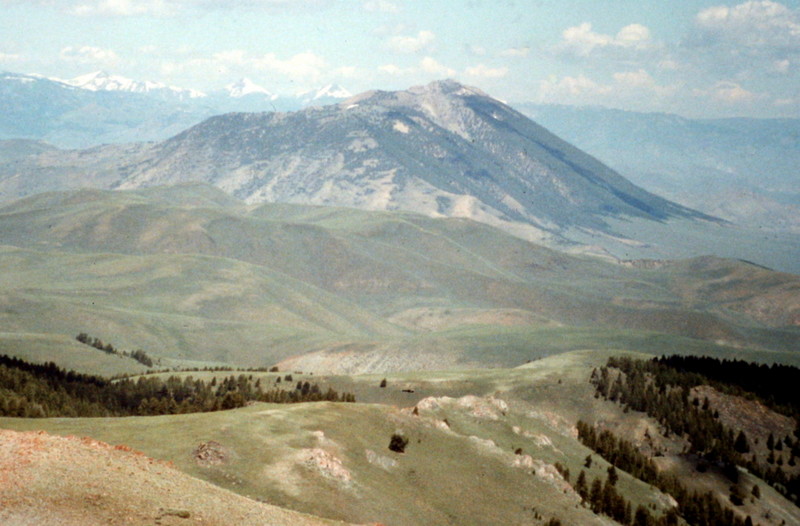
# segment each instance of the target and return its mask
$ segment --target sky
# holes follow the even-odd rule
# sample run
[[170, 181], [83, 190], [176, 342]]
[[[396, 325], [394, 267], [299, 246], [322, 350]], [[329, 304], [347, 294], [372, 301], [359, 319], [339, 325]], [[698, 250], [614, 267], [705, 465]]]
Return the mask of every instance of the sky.
[[276, 94], [293, 94], [335, 82], [354, 93], [372, 89], [401, 89], [451, 77], [504, 101], [596, 105], [640, 111], [670, 112], [692, 117], [800, 117], [800, 0], [727, 2], [716, 0], [637, 0], [463, 0], [0, 0], [0, 70], [66, 79], [98, 70], [138, 80], [148, 80], [211, 92], [245, 76]]

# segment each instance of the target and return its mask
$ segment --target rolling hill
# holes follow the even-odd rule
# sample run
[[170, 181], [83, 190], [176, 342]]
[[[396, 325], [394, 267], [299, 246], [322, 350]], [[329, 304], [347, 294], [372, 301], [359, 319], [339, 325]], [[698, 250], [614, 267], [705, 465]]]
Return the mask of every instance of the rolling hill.
[[775, 272], [748, 263], [709, 257], [675, 262], [650, 262], [622, 265], [556, 252], [467, 219], [435, 219], [407, 212], [370, 212], [351, 209], [280, 204], [245, 205], [214, 187], [196, 184], [122, 192], [91, 190], [43, 194], [0, 206], [0, 260], [5, 270], [0, 281], [4, 304], [1, 316], [7, 348], [21, 352], [28, 337], [54, 343], [84, 331], [124, 349], [142, 348], [161, 359], [262, 366], [289, 359], [304, 370], [377, 371], [518, 365], [538, 356], [585, 347], [632, 348], [648, 352], [697, 352], [795, 362], [800, 311], [797, 276]]
[[[761, 525], [795, 524], [800, 518], [800, 508], [761, 479], [742, 469], [733, 482], [720, 466], [705, 465], [686, 451], [687, 438], [665, 432], [659, 422], [643, 413], [624, 409], [620, 403], [593, 396], [592, 374], [612, 353], [592, 351], [561, 354], [511, 369], [386, 374], [387, 387], [379, 387], [381, 375], [322, 377], [295, 373], [295, 380], [311, 379], [353, 391], [361, 403], [254, 404], [237, 410], [152, 417], [41, 419], [0, 418], [0, 427], [24, 432], [1, 431], [0, 464], [11, 483], [0, 487], [0, 499], [12, 495], [11, 518], [45, 508], [69, 517], [157, 519], [164, 524], [181, 524], [193, 519], [218, 524], [217, 506], [226, 506], [229, 516], [268, 520], [270, 524], [313, 524], [317, 519], [296, 512], [348, 522], [395, 525], [442, 524], [554, 524], [611, 524], [611, 519], [593, 510], [576, 492], [581, 471], [590, 485], [604, 485], [612, 462], [579, 441], [576, 422], [582, 420], [628, 441], [664, 473], [674, 477], [690, 491], [707, 494], [742, 523], [748, 515]], [[732, 411], [757, 415], [748, 428], [749, 436], [783, 435], [793, 428], [784, 425], [787, 418], [758, 403], [705, 390], [726, 421]], [[657, 517], [676, 509], [675, 498], [617, 466], [615, 489], [635, 511], [640, 505]], [[39, 507], [24, 507], [18, 480], [35, 472], [37, 482], [26, 486], [29, 495], [39, 497]], [[408, 439], [402, 452], [388, 448], [393, 434]], [[729, 501], [733, 486], [748, 496], [737, 506]], [[267, 386], [283, 373], [253, 373]], [[180, 374], [207, 379], [228, 373], [193, 372]], [[65, 487], [63, 476], [79, 472], [79, 482]], [[132, 484], [144, 484], [144, 490], [124, 498]], [[759, 487], [759, 498], [750, 495], [754, 485]]]

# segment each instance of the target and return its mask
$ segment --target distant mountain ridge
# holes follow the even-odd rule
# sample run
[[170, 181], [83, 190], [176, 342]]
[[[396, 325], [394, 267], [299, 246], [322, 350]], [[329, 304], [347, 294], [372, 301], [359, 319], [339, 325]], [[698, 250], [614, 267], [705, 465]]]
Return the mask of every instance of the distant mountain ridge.
[[247, 79], [241, 79], [213, 92], [205, 93], [198, 90], [167, 85], [159, 82], [134, 80], [102, 71], [97, 71], [66, 80], [18, 73], [0, 72], [0, 103], [4, 111], [0, 113], [0, 139], [22, 139], [41, 140], [62, 148], [84, 148], [107, 143], [116, 143], [163, 140], [213, 115], [233, 111], [294, 111], [311, 104], [318, 105], [336, 102], [350, 94], [342, 88], [330, 85], [308, 93], [286, 96], [279, 96]]
[[797, 169], [800, 164], [800, 119], [691, 119], [663, 113], [643, 113], [596, 107], [576, 107], [519, 103], [514, 105], [527, 115], [571, 143], [597, 157], [636, 183], [651, 191], [675, 201], [736, 223], [771, 231], [787, 231], [800, 233], [800, 176]]
[[167, 93], [174, 96], [179, 100], [207, 97], [205, 93], [196, 90], [169, 86], [159, 82], [147, 81], [135, 81], [121, 76], [111, 75], [104, 71], [97, 71], [89, 74], [79, 76], [68, 80], [50, 79], [83, 89], [91, 91], [117, 91], [135, 93]]

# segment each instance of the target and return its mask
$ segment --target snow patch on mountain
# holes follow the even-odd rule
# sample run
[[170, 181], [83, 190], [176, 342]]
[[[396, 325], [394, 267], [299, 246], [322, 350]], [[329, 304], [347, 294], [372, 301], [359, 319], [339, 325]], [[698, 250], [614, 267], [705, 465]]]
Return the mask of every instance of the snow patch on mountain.
[[230, 97], [235, 98], [239, 98], [250, 95], [264, 95], [274, 101], [278, 96], [273, 94], [263, 87], [255, 83], [248, 78], [243, 78], [226, 86], [225, 89]]
[[335, 84], [329, 84], [321, 88], [307, 91], [297, 94], [297, 98], [305, 105], [317, 103], [327, 104], [328, 103], [351, 98], [352, 94], [347, 90], [340, 86]]

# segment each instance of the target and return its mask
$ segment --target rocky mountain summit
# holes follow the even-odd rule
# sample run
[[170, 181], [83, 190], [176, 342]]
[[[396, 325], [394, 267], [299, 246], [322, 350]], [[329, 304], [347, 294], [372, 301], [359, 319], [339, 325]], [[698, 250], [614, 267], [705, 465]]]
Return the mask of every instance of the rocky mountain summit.
[[248, 202], [257, 203], [270, 201], [345, 206], [373, 210], [408, 209], [432, 216], [464, 217], [523, 231], [532, 239], [572, 226], [603, 230], [606, 216], [629, 216], [659, 221], [672, 217], [700, 218], [699, 214], [643, 191], [585, 153], [560, 140], [513, 109], [478, 90], [449, 80], [397, 92], [368, 91], [335, 105], [289, 113], [231, 114], [214, 117], [152, 148], [145, 157], [122, 165], [119, 188], [136, 188], [198, 180], [211, 183]]

